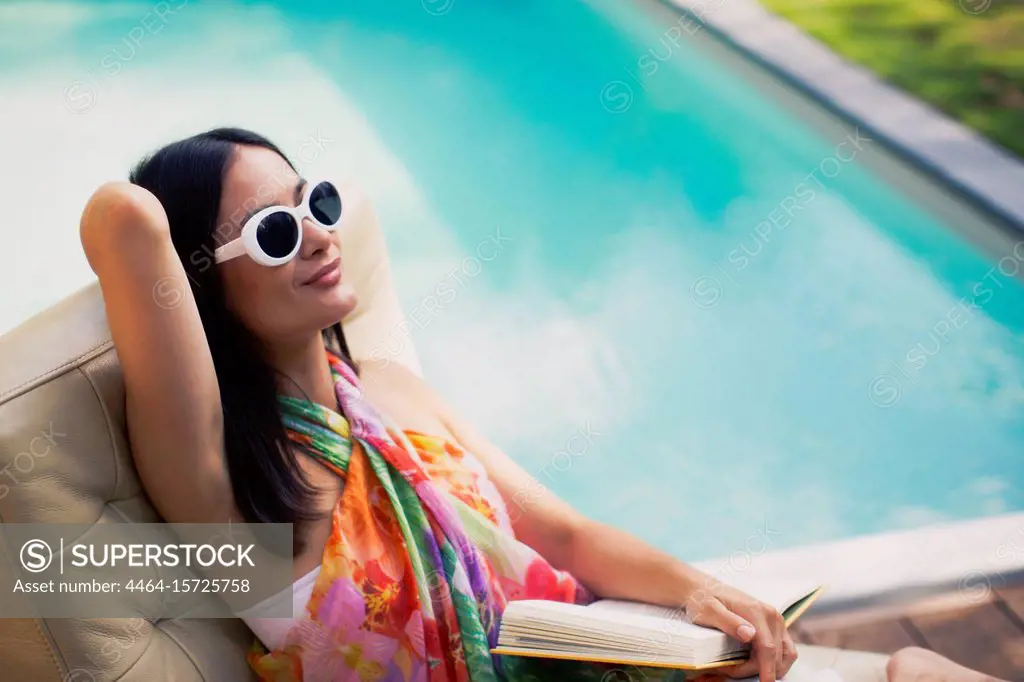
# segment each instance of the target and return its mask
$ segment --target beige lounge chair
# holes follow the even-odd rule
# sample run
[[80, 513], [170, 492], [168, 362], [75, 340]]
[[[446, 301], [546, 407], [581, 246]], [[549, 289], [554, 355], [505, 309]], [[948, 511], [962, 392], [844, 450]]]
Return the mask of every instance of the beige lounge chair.
[[[94, 283], [0, 337], [0, 472], [10, 472], [0, 483], [0, 523], [71, 523], [82, 524], [159, 521], [135, 473], [126, 438], [124, 396], [120, 366], [109, 336], [100, 289]], [[253, 637], [241, 620], [173, 620], [152, 622], [127, 619], [0, 619], [0, 679], [16, 682], [156, 682], [237, 682], [254, 679], [243, 657]], [[384, 241], [371, 207], [363, 201], [359, 219], [350, 221], [342, 238], [347, 276], [359, 293], [360, 305], [344, 323], [353, 356], [364, 359], [375, 349], [419, 372], [418, 358], [401, 325], [402, 315], [391, 282]], [[809, 647], [798, 665], [809, 670], [832, 664], [847, 682], [882, 682], [885, 657]], [[42, 443], [26, 457], [34, 437], [51, 430], [62, 435], [43, 449]], [[164, 289], [154, 291], [154, 305], [173, 303]]]

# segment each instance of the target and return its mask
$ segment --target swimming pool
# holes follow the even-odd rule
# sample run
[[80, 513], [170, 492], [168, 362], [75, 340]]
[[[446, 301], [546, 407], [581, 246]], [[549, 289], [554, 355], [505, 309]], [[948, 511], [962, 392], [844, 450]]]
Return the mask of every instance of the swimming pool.
[[[124, 175], [141, 152], [169, 139], [221, 124], [244, 125], [269, 135], [311, 172], [355, 176], [375, 199], [388, 237], [397, 283], [427, 375], [442, 393], [548, 486], [591, 515], [623, 526], [687, 559], [724, 555], [760, 537], [772, 549], [1024, 508], [1024, 288], [1019, 280], [1024, 246], [896, 162], [868, 134], [828, 116], [654, 3], [423, 0], [398, 3], [233, 3], [213, 7], [177, 0], [166, 3], [14, 3], [0, 7], [0, 97], [6, 104], [0, 146], [24, 165], [0, 190], [15, 214], [1, 229], [21, 250], [0, 255], [0, 284], [7, 295], [0, 310], [0, 332], [91, 279], [77, 240], [77, 214], [96, 183]], [[441, 282], [456, 294], [438, 303]]]

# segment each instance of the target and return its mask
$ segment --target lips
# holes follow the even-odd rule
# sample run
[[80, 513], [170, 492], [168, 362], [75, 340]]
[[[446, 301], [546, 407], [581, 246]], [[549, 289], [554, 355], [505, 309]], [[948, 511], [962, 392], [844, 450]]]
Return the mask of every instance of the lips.
[[334, 279], [340, 268], [340, 257], [333, 260], [318, 270], [302, 284], [307, 285], [315, 285], [319, 283], [325, 283], [330, 280]]

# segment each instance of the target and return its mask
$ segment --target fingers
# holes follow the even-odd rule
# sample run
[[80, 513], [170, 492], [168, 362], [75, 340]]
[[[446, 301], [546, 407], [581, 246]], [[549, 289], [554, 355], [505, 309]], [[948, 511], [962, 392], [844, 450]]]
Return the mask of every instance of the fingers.
[[714, 598], [708, 598], [694, 608], [688, 606], [687, 611], [692, 622], [698, 625], [716, 628], [743, 643], [749, 643], [756, 635], [756, 629], [752, 624], [742, 617], [728, 609], [722, 602]]
[[739, 665], [723, 669], [722, 673], [731, 678], [743, 678], [758, 675], [760, 682], [776, 682], [776, 649], [773, 632], [766, 618], [760, 618], [755, 629], [756, 633], [752, 643], [751, 656], [749, 660]]
[[767, 615], [761, 612], [755, 620], [755, 625], [756, 634], [752, 643], [751, 659], [746, 662], [737, 666], [722, 670], [729, 677], [740, 678], [758, 675], [760, 682], [774, 682], [783, 675], [783, 659], [781, 641], [781, 634], [773, 621], [770, 610]]
[[744, 678], [751, 677], [758, 674], [758, 662], [754, 658], [741, 664], [732, 667], [722, 668], [722, 673], [730, 678]]
[[777, 671], [780, 678], [788, 674], [797, 659], [799, 654], [796, 646], [788, 630], [784, 626], [782, 643], [783, 661], [782, 668]]
[[[687, 612], [692, 622], [696, 624], [717, 629], [743, 643], [750, 643], [757, 635], [757, 629], [746, 619], [732, 611], [716, 598], [707, 598], [687, 606]], [[731, 678], [737, 678], [750, 677], [757, 674], [759, 664], [754, 658], [738, 665], [721, 669], [721, 673]]]
[[777, 678], [782, 678], [789, 672], [798, 655], [795, 644], [787, 628], [784, 618], [773, 607], [768, 607], [768, 620], [773, 632], [773, 637], [776, 649], [775, 656], [775, 671]]
[[769, 624], [772, 630], [775, 657], [774, 662], [776, 676], [781, 678], [783, 676], [784, 658], [785, 652], [783, 647], [783, 643], [786, 632], [785, 624], [781, 616], [776, 610], [772, 609], [768, 616]]
[[771, 625], [764, 619], [758, 625], [754, 643], [753, 656], [757, 663], [760, 682], [776, 682], [776, 655], [779, 648], [775, 639], [775, 634]]
[[733, 679], [758, 675], [761, 682], [775, 682], [789, 671], [797, 657], [796, 647], [786, 627], [785, 621], [775, 608], [756, 602], [748, 603], [743, 617], [733, 611], [717, 598], [709, 598], [687, 606], [691, 621], [699, 625], [715, 628], [724, 632], [740, 642], [751, 644], [751, 659], [741, 664], [722, 669], [721, 673]]

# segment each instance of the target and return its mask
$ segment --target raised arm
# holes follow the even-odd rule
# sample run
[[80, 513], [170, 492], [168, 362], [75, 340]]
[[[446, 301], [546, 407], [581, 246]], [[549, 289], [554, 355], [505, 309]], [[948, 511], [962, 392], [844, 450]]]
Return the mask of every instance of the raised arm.
[[182, 523], [225, 522], [235, 509], [223, 451], [223, 418], [216, 374], [198, 311], [183, 267], [173, 247], [165, 211], [155, 196], [139, 186], [121, 182], [102, 185], [91, 197], [81, 218], [80, 233], [86, 257], [99, 279], [113, 340], [122, 368], [125, 381], [129, 437], [136, 466], [146, 490], [160, 514], [168, 521]]

